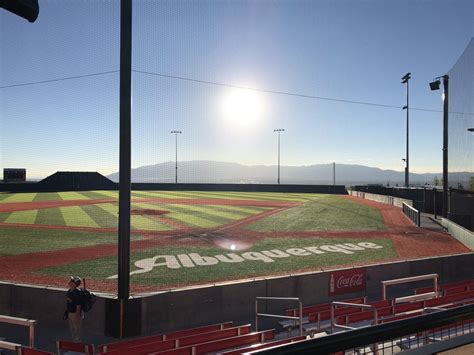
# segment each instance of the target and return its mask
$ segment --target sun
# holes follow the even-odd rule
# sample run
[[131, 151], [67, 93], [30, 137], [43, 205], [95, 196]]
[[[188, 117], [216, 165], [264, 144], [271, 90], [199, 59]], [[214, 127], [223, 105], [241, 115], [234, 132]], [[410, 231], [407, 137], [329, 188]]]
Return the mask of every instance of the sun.
[[262, 101], [257, 92], [252, 90], [240, 89], [234, 89], [225, 96], [222, 103], [223, 111], [226, 120], [233, 125], [244, 126], [255, 124], [261, 119], [262, 113]]

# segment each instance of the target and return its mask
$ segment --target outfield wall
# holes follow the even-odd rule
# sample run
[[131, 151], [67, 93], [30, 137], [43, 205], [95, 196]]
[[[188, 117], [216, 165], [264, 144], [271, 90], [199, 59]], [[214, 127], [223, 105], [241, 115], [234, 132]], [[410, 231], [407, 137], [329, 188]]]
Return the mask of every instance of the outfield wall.
[[403, 203], [404, 203], [410, 206], [413, 206], [413, 202], [412, 200], [404, 199], [396, 197], [386, 195], [382, 195], [370, 193], [351, 190], [348, 190], [348, 194], [354, 196], [366, 199], [383, 203], [396, 206], [401, 208]]
[[442, 210], [442, 192], [440, 189], [430, 188], [416, 188], [394, 187], [389, 187], [374, 185], [358, 185], [352, 187], [351, 190], [356, 191], [387, 196], [394, 196], [392, 197], [413, 201], [412, 206], [419, 211], [434, 214], [435, 208], [437, 214], [441, 214]]
[[446, 218], [442, 218], [441, 223], [448, 231], [451, 235], [464, 245], [474, 251], [474, 232], [471, 231], [461, 226]]
[[[329, 270], [295, 275], [247, 280], [238, 282], [162, 292], [135, 298], [134, 302], [140, 307], [140, 317], [132, 322], [139, 322], [142, 334], [150, 334], [230, 320], [240, 323], [255, 322], [255, 298], [259, 296], [286, 297], [300, 297], [305, 305], [325, 302], [336, 299], [345, 299], [365, 295], [365, 292], [351, 293], [329, 298]], [[367, 294], [370, 300], [381, 298], [381, 281], [391, 279], [433, 273], [439, 273], [441, 283], [453, 282], [473, 278], [472, 265], [474, 265], [474, 253], [453, 256], [437, 257], [372, 265], [366, 266]], [[61, 319], [64, 310], [65, 298], [65, 290], [0, 283], [0, 314], [39, 320], [38, 331], [41, 327], [60, 328], [67, 327], [66, 322]], [[87, 316], [85, 322], [86, 333], [85, 340], [105, 338], [104, 334], [108, 323], [116, 323], [117, 316], [106, 316], [107, 304], [113, 302], [112, 296], [103, 295], [99, 298], [92, 311]], [[285, 308], [293, 308], [294, 304], [276, 303], [268, 304], [262, 303], [261, 312], [274, 312], [283, 314]], [[407, 295], [412, 287], [426, 284], [412, 285], [404, 289], [400, 286], [389, 288], [388, 297]], [[267, 321], [266, 326], [275, 326]]]
[[[281, 185], [269, 184], [212, 184], [190, 183], [183, 184], [161, 183], [132, 183], [132, 190], [174, 191], [224, 191], [247, 192], [274, 192], [297, 193], [345, 194], [348, 194], [344, 185], [289, 185], [285, 184]], [[118, 183], [102, 184], [93, 184], [85, 183], [72, 185], [68, 183], [53, 185], [49, 183], [45, 184], [39, 183], [0, 183], [0, 191], [7, 192], [50, 192], [73, 191], [108, 190], [118, 190]]]

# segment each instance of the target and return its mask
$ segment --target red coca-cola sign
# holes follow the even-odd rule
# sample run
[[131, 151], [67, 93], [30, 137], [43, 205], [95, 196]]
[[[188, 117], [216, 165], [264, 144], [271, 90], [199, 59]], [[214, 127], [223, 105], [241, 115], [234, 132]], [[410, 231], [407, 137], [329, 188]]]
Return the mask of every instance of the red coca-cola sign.
[[329, 274], [329, 295], [343, 294], [362, 291], [366, 290], [366, 268], [360, 268], [358, 269], [353, 269], [338, 271], [333, 272]]

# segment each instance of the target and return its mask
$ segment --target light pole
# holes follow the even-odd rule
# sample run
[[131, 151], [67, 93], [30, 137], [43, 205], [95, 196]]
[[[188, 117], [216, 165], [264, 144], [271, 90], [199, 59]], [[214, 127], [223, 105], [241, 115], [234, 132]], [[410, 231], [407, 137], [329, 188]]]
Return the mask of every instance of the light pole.
[[448, 118], [449, 96], [449, 75], [445, 75], [440, 77], [435, 78], [434, 81], [429, 83], [431, 91], [439, 90], [441, 82], [440, 79], [443, 79], [443, 142], [443, 203], [442, 214], [446, 219], [448, 212], [448, 147]]
[[285, 129], [280, 128], [278, 129], [274, 129], [274, 132], [278, 132], [278, 176], [277, 183], [280, 184], [280, 133], [285, 131]]
[[177, 141], [177, 135], [182, 133], [182, 131], [174, 130], [173, 129], [170, 133], [175, 134], [175, 184], [179, 183], [178, 182], [178, 158]]
[[411, 73], [406, 73], [401, 79], [401, 83], [406, 85], [406, 104], [403, 108], [403, 110], [406, 110], [406, 156], [405, 160], [406, 164], [405, 169], [405, 185], [408, 189], [409, 185], [409, 79], [411, 79]]

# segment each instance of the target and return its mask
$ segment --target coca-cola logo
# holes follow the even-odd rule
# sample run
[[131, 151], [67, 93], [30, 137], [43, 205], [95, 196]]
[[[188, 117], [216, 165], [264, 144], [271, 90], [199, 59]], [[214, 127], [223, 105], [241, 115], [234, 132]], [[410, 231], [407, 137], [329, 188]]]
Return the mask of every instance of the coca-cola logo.
[[353, 269], [337, 271], [333, 272], [329, 275], [329, 295], [343, 294], [348, 293], [363, 291], [365, 291], [366, 285], [366, 268], [356, 268], [358, 269]]
[[364, 275], [362, 273], [360, 274], [355, 274], [350, 277], [346, 277], [342, 276], [337, 279], [336, 286], [338, 288], [352, 287], [356, 286], [360, 286], [364, 283], [363, 282]]

